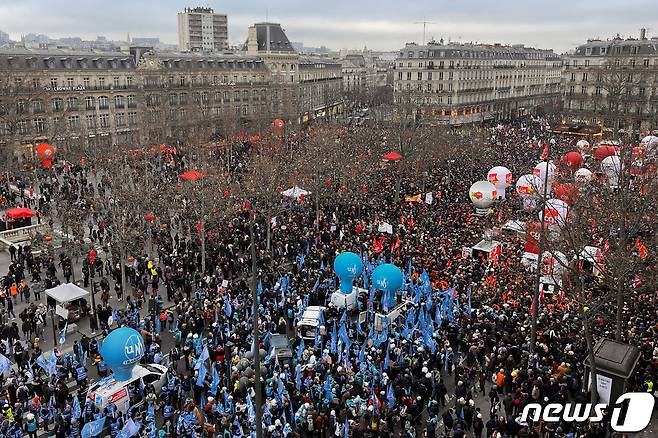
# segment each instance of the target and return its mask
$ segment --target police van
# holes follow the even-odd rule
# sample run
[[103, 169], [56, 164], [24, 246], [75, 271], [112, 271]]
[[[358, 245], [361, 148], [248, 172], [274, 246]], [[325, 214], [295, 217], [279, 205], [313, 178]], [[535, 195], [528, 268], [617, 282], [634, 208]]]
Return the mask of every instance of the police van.
[[87, 395], [88, 400], [92, 401], [97, 407], [101, 411], [111, 403], [115, 405], [120, 412], [126, 413], [131, 405], [128, 388], [131, 383], [136, 382], [142, 379], [145, 385], [152, 384], [158, 394], [166, 381], [166, 377], [167, 367], [159, 364], [137, 364], [132, 370], [130, 379], [123, 381], [116, 381], [113, 374], [93, 384], [89, 389]]

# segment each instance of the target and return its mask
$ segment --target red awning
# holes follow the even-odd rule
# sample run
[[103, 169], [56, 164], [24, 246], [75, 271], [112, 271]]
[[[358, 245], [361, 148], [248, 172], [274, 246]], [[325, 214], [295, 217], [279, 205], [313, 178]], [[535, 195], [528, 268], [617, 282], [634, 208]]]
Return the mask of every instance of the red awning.
[[31, 209], [22, 207], [20, 208], [13, 208], [5, 211], [8, 218], [14, 219], [32, 218], [35, 214]]
[[180, 179], [185, 180], [196, 180], [204, 178], [207, 175], [202, 173], [195, 170], [190, 170], [180, 175], [179, 176]]
[[401, 155], [396, 152], [390, 152], [388, 153], [381, 158], [386, 161], [398, 161], [402, 158]]

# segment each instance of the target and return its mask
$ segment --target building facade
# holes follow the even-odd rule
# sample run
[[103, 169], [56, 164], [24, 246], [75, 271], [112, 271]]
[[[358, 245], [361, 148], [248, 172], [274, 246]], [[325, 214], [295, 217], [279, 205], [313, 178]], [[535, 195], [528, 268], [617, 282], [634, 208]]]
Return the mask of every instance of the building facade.
[[305, 122], [320, 117], [325, 117], [342, 112], [342, 80], [341, 64], [328, 58], [310, 57], [302, 57], [295, 51], [284, 30], [279, 23], [257, 23], [248, 29], [248, 36], [246, 44], [247, 54], [262, 59], [270, 71], [272, 83], [272, 94], [273, 107], [278, 116], [296, 122]]
[[553, 108], [560, 102], [562, 59], [551, 51], [515, 46], [462, 44], [437, 42], [432, 41], [423, 46], [412, 43], [407, 44], [399, 53], [394, 66], [394, 97], [397, 103], [407, 102], [415, 108], [416, 118], [430, 124], [459, 124], [494, 119], [506, 119]]
[[196, 51], [213, 52], [228, 50], [228, 36], [227, 15], [215, 13], [212, 8], [196, 7], [198, 8], [185, 8], [184, 12], [179, 12], [177, 16], [178, 24], [179, 50], [184, 51]]
[[271, 119], [271, 109], [268, 97], [269, 72], [261, 59], [245, 56], [192, 53], [156, 53], [131, 47], [131, 53], [58, 50], [12, 49], [0, 49], [0, 144], [29, 145], [48, 141], [59, 147], [92, 144], [109, 146], [119, 144], [144, 144], [164, 142], [189, 141], [222, 132], [234, 131], [245, 125]]
[[657, 130], [658, 124], [658, 38], [647, 39], [646, 31], [642, 30], [639, 39], [623, 39], [618, 36], [608, 40], [590, 40], [575, 49], [574, 53], [566, 58], [563, 76], [564, 112], [572, 121], [590, 124], [599, 124], [612, 129]]

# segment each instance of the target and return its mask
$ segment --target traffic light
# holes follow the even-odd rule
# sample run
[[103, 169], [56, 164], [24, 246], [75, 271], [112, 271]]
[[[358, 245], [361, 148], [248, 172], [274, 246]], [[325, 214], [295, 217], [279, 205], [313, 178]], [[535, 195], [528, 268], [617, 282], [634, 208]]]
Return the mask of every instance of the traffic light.
[[95, 281], [92, 281], [92, 292], [95, 296], [97, 290], [100, 289], [100, 283]]

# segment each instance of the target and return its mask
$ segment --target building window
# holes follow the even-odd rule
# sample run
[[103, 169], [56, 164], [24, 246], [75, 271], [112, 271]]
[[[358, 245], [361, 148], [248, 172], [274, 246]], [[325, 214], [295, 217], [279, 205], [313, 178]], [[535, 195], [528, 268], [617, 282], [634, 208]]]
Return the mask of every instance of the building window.
[[583, 82], [587, 81], [588, 74], [587, 73], [583, 73], [582, 76], [582, 80]]
[[134, 95], [128, 95], [127, 98], [127, 104], [129, 108], [135, 108], [136, 106], [136, 96]]
[[108, 97], [106, 96], [100, 96], [98, 99], [99, 109], [103, 110], [109, 108]]
[[118, 108], [123, 108], [124, 106], [124, 96], [119, 95], [115, 95], [114, 98], [115, 107]]
[[86, 115], [85, 118], [86, 125], [88, 129], [96, 129], [97, 125], [96, 120], [96, 116], [92, 114], [88, 114], [90, 115]]
[[46, 130], [46, 122], [44, 118], [38, 118], [34, 120], [34, 128], [36, 133], [39, 134], [43, 134]]
[[581, 94], [584, 94], [582, 95], [586, 94], [587, 88], [586, 86], [581, 86]]
[[134, 77], [129, 76], [127, 77], [126, 78], [126, 84], [128, 87], [132, 87], [134, 85], [133, 78]]
[[62, 111], [64, 106], [63, 101], [63, 99], [59, 98], [56, 98], [52, 99], [52, 105], [53, 111], [59, 112], [57, 111]]
[[101, 89], [105, 87], [105, 78], [103, 77], [99, 77], [98, 80], [98, 85]]
[[116, 89], [117, 88], [120, 86], [120, 78], [118, 77], [113, 77], [113, 85]]
[[90, 78], [88, 77], [84, 77], [83, 80], [83, 85], [85, 89], [88, 89], [90, 86]]
[[427, 72], [427, 80], [432, 80], [432, 72]]
[[597, 86], [595, 89], [595, 94], [597, 95], [601, 95], [601, 86]]
[[107, 114], [100, 114], [99, 118], [100, 120], [100, 127], [103, 128], [108, 128], [109, 126], [109, 115]]
[[69, 129], [78, 129], [80, 124], [80, 119], [78, 115], [72, 115], [67, 117], [67, 125]]
[[398, 72], [398, 80], [402, 80], [403, 79], [402, 74], [402, 72]]
[[86, 110], [91, 110], [95, 109], [95, 98], [92, 96], [89, 96], [85, 97], [85, 106]]
[[186, 82], [185, 77], [181, 76], [180, 78], [179, 76], [179, 85], [181, 86], [185, 86]]
[[78, 99], [74, 97], [71, 97], [67, 98], [67, 109], [71, 111], [77, 111], [78, 109]]
[[116, 125], [117, 127], [121, 127], [125, 126], [125, 122], [126, 122], [124, 113], [116, 113], [115, 117]]
[[27, 127], [27, 123], [28, 122], [20, 120], [22, 121], [18, 121], [16, 126], [18, 134], [24, 135], [27, 134], [28, 131]]
[[57, 88], [58, 86], [58, 79], [56, 78], [50, 78], [50, 86], [53, 88]]
[[131, 127], [132, 126], [137, 124], [137, 113], [135, 112], [129, 112], [128, 115], [128, 123]]
[[43, 106], [43, 102], [41, 99], [37, 99], [33, 101], [32, 102], [32, 108], [34, 113], [42, 113], [44, 110]]
[[67, 87], [72, 88], [76, 85], [75, 84], [74, 78], [67, 78]]

